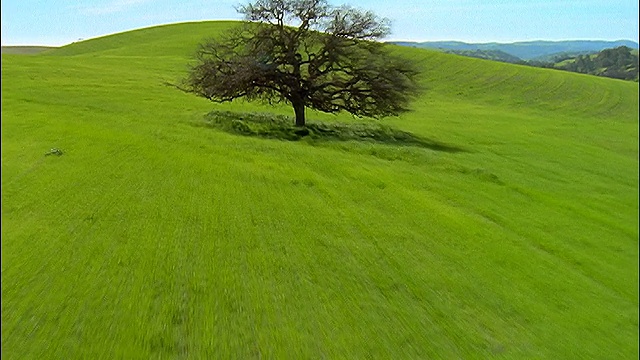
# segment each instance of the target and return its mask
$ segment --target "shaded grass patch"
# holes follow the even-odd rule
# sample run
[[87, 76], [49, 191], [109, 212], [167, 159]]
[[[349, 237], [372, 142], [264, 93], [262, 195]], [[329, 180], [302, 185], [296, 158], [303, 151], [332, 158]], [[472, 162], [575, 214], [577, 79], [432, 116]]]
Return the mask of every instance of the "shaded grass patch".
[[314, 121], [310, 121], [303, 127], [295, 127], [293, 118], [286, 116], [267, 113], [243, 113], [228, 111], [212, 111], [205, 116], [204, 126], [221, 130], [228, 133], [247, 136], [294, 141], [304, 140], [317, 141], [360, 141], [402, 146], [412, 146], [425, 148], [437, 151], [452, 152], [465, 152], [463, 148], [442, 143], [418, 136], [406, 131], [399, 130], [392, 127], [375, 122], [333, 123]]

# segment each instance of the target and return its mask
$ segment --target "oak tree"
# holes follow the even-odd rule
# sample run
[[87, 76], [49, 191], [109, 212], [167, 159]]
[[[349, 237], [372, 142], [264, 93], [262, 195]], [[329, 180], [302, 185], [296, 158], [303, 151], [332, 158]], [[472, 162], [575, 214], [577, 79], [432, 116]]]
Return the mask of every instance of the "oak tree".
[[329, 113], [345, 111], [357, 116], [377, 118], [396, 115], [406, 110], [411, 99], [418, 91], [416, 79], [419, 71], [411, 61], [394, 54], [387, 44], [378, 41], [390, 33], [389, 21], [369, 12], [347, 6], [332, 7], [326, 0], [257, 0], [237, 9], [246, 20], [219, 38], [202, 44], [198, 48], [195, 62], [181, 85], [182, 89], [216, 102], [225, 102], [244, 97], [249, 100], [262, 100], [272, 103], [286, 102], [293, 106], [296, 126], [305, 126], [305, 108], [309, 108]]

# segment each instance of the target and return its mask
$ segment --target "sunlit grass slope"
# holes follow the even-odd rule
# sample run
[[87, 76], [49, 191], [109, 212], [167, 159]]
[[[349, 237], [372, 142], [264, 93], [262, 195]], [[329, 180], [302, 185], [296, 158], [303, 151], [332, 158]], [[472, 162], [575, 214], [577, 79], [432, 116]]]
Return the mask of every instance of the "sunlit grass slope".
[[[2, 55], [2, 355], [8, 359], [288, 358], [465, 359], [636, 359], [638, 346], [638, 84], [571, 73], [504, 64], [416, 49], [397, 49], [423, 66], [426, 93], [415, 101], [413, 112], [384, 122], [426, 138], [466, 150], [459, 153], [367, 142], [285, 141], [236, 136], [200, 126], [211, 109], [291, 114], [289, 107], [272, 108], [243, 102], [220, 106], [180, 92], [162, 83], [180, 78], [197, 43], [230, 25], [219, 21], [149, 28], [82, 42], [36, 56]], [[353, 122], [350, 117], [311, 113], [310, 120]], [[65, 154], [44, 156], [53, 147]]]

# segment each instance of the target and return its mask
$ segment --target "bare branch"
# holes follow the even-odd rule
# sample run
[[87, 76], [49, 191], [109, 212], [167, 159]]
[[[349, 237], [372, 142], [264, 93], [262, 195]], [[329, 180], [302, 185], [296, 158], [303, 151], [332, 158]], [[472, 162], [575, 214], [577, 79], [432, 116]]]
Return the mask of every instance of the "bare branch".
[[269, 102], [287, 101], [296, 109], [297, 124], [304, 124], [304, 107], [332, 113], [346, 111], [358, 116], [377, 117], [395, 115], [406, 110], [409, 102], [418, 89], [416, 82], [418, 72], [411, 62], [392, 55], [385, 44], [374, 41], [389, 34], [389, 22], [372, 13], [345, 6], [332, 8], [326, 0], [258, 0], [238, 8], [247, 21], [219, 39], [203, 43], [198, 49], [188, 77], [176, 87], [217, 102], [231, 101], [241, 97]]

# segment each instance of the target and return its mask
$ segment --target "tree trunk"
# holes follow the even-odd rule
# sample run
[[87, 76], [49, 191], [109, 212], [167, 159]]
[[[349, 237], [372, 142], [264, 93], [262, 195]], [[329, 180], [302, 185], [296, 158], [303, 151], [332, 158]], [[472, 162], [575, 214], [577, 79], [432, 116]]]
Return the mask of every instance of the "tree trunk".
[[305, 125], [305, 107], [304, 103], [300, 102], [298, 103], [294, 103], [293, 106], [295, 114], [296, 119], [295, 120], [295, 125], [299, 127], [304, 127]]

